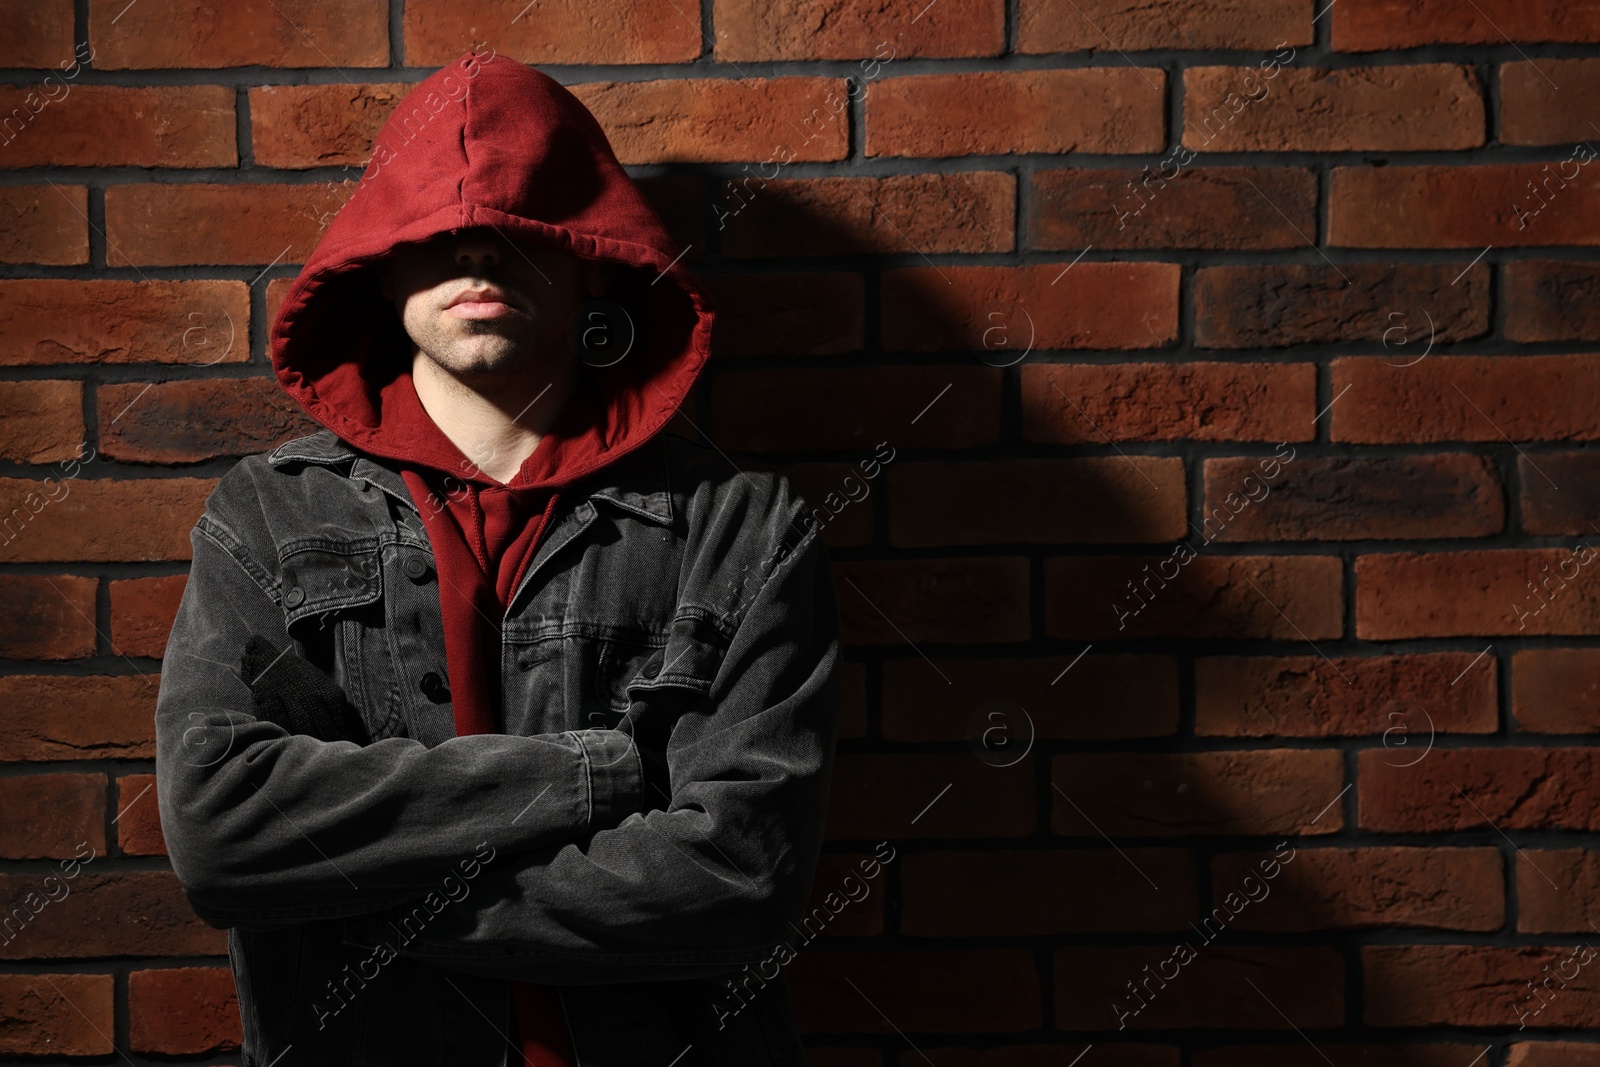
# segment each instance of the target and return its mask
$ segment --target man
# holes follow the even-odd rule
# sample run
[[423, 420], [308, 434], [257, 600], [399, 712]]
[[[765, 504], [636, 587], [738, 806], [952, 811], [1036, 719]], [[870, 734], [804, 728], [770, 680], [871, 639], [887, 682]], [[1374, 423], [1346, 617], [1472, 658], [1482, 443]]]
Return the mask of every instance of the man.
[[[805, 1063], [778, 960], [806, 902], [819, 851], [837, 717], [838, 620], [826, 557], [803, 503], [783, 477], [664, 431], [709, 355], [711, 306], [588, 111], [552, 78], [506, 59], [470, 53], [417, 85], [385, 125], [366, 173], [288, 292], [270, 338], [280, 383], [324, 429], [238, 463], [218, 484], [192, 534], [193, 566], [167, 647], [157, 711], [158, 799], [171, 863], [197, 914], [228, 932], [248, 1064], [655, 1065]], [[731, 978], [758, 963], [762, 981]]]

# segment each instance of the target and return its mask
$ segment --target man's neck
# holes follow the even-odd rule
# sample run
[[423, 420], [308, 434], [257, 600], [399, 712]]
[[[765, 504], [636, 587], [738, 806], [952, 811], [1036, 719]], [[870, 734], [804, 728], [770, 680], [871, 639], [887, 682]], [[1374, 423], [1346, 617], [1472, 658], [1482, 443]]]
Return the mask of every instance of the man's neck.
[[501, 483], [510, 483], [560, 414], [575, 387], [575, 362], [558, 363], [548, 369], [554, 374], [529, 373], [525, 368], [502, 376], [465, 378], [450, 373], [417, 349], [412, 362], [413, 384], [426, 414], [480, 471]]

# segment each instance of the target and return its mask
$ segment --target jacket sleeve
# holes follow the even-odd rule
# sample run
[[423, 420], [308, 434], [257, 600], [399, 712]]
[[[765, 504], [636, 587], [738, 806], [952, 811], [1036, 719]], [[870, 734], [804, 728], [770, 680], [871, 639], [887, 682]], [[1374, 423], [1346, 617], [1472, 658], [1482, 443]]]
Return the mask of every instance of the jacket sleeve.
[[165, 653], [155, 716], [157, 791], [160, 818], [172, 867], [196, 914], [213, 926], [266, 925], [370, 912], [440, 885], [476, 846], [513, 855], [608, 828], [639, 807], [641, 764], [631, 738], [620, 730], [592, 729], [537, 736], [489, 734], [452, 738], [430, 749], [414, 738], [391, 737], [368, 744], [298, 735], [252, 715], [251, 691], [240, 679], [241, 651], [253, 634], [283, 649], [291, 644], [277, 598], [276, 560], [266, 567], [213, 514], [209, 508], [191, 534], [194, 560]]
[[[828, 559], [813, 529], [761, 587], [735, 632], [710, 690], [708, 712], [680, 715], [666, 744], [672, 791], [670, 801], [580, 842], [570, 842], [490, 865], [456, 902], [430, 901], [345, 921], [347, 943], [389, 949], [436, 966], [484, 976], [557, 984], [593, 984], [709, 976], [767, 957], [794, 933], [791, 924], [805, 911], [820, 849], [837, 726], [839, 623]], [[636, 700], [630, 714], [649, 715]]]

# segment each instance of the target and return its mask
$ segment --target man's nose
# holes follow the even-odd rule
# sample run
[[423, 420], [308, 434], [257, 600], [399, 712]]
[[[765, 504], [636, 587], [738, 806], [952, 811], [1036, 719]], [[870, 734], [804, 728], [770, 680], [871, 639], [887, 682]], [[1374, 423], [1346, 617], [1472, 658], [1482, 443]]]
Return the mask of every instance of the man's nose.
[[457, 239], [455, 262], [461, 267], [497, 267], [501, 259], [497, 242], [490, 236], [471, 234], [461, 234]]

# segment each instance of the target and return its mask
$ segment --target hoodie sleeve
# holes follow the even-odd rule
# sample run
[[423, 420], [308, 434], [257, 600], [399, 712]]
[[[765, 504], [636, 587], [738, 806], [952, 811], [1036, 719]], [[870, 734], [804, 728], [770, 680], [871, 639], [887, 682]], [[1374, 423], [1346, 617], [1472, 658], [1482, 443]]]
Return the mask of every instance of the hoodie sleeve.
[[[663, 808], [635, 815], [583, 842], [566, 843], [489, 866], [459, 902], [442, 906], [426, 923], [406, 921], [414, 907], [346, 920], [346, 941], [376, 949], [380, 945], [440, 967], [485, 976], [557, 984], [591, 984], [708, 976], [767, 958], [789, 937], [808, 900], [821, 844], [837, 724], [839, 624], [830, 568], [814, 528], [761, 587], [735, 633], [711, 691], [711, 714], [680, 715], [666, 746], [673, 794]], [[629, 713], [639, 721], [659, 711], [636, 702]]]
[[209, 505], [192, 533], [193, 563], [166, 650], [155, 714], [157, 793], [162, 826], [172, 866], [196, 914], [214, 926], [295, 922], [372, 911], [437, 887], [440, 875], [474, 847], [512, 855], [605, 830], [639, 807], [642, 768], [631, 738], [620, 730], [591, 729], [536, 736], [489, 734], [451, 738], [430, 749], [414, 738], [391, 737], [367, 745], [295, 734], [253, 715], [251, 693], [240, 677], [241, 652], [253, 635], [283, 649], [291, 644], [271, 573], [245, 549]]

